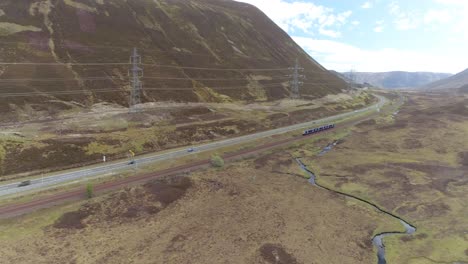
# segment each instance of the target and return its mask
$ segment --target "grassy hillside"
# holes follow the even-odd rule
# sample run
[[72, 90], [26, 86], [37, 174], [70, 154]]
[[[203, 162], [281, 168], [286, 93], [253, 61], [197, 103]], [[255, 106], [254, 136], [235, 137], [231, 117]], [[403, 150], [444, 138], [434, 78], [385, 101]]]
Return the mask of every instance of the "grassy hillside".
[[464, 86], [468, 85], [468, 69], [465, 70], [455, 75], [445, 79], [440, 80], [436, 82], [431, 83], [421, 88], [428, 90], [440, 90], [451, 89], [464, 88]]
[[[141, 52], [144, 71], [144, 91], [143, 102], [162, 100], [224, 102], [240, 100], [249, 101], [266, 101], [290, 96], [286, 75], [297, 57], [309, 80], [302, 92], [304, 98], [315, 98], [342, 91], [345, 86], [343, 81], [331, 74], [310, 57], [283, 31], [255, 7], [247, 4], [224, 0], [191, 0], [131, 1], [117, 0], [101, 1], [97, 0], [33, 1], [3, 0], [0, 4], [0, 9], [4, 15], [0, 16], [0, 34], [2, 41], [0, 52], [2, 62], [33, 63], [16, 65], [0, 64], [0, 112], [23, 110], [28, 107], [34, 111], [45, 110], [51, 112], [70, 108], [62, 101], [72, 101], [76, 104], [87, 106], [104, 101], [127, 105], [129, 100], [128, 66], [113, 63], [128, 63], [132, 48], [136, 47]], [[71, 64], [41, 65], [34, 63], [54, 63], [58, 62]], [[21, 93], [9, 97], [5, 97], [7, 93]], [[183, 68], [179, 66], [202, 68], [204, 69]], [[181, 91], [173, 88], [188, 88]], [[241, 70], [225, 70], [221, 69], [245, 69]]]

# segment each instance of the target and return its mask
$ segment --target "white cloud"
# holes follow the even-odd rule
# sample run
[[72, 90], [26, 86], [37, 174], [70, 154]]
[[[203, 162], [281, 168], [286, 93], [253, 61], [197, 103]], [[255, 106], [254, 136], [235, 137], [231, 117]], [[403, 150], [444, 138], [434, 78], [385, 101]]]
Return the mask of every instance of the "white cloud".
[[360, 6], [362, 7], [360, 8], [367, 9], [368, 9], [372, 7], [372, 3], [368, 1], [366, 2]]
[[398, 3], [394, 1], [392, 2], [388, 5], [388, 6], [390, 14], [397, 15], [401, 14], [400, 13], [400, 7]]
[[341, 33], [333, 30], [328, 30], [321, 28], [319, 30], [320, 35], [321, 34], [329, 37], [336, 38], [337, 38], [341, 36]]
[[340, 71], [347, 71], [354, 67], [358, 71], [378, 72], [399, 70], [406, 71], [423, 71], [446, 72], [456, 73], [466, 68], [466, 56], [463, 58], [421, 53], [416, 51], [401, 50], [386, 48], [375, 50], [365, 50], [354, 46], [339, 42], [330, 40], [322, 40], [304, 37], [294, 37], [292, 38], [324, 66], [329, 69]]
[[[369, 50], [363, 49], [337, 41], [327, 40], [320, 38], [337, 38], [341, 36], [340, 30], [346, 25], [357, 26], [360, 22], [352, 19], [352, 11], [338, 12], [330, 8], [302, 0], [237, 0], [255, 5], [265, 13], [277, 24], [292, 35], [303, 35], [302, 31], [315, 38], [299, 37], [294, 37], [295, 41], [327, 68], [345, 72], [355, 65], [358, 71], [389, 71], [393, 70], [418, 71], [458, 72], [466, 68], [466, 63], [468, 59], [468, 53], [464, 52], [464, 47], [461, 43], [468, 41], [468, 14], [468, 0], [435, 0], [441, 8], [410, 10], [403, 10], [395, 0], [387, 6], [387, 12], [392, 16], [388, 19], [377, 21], [371, 29], [375, 32], [382, 32], [392, 26], [399, 30], [407, 30], [417, 28], [422, 26], [431, 27], [438, 25], [451, 32], [458, 32], [458, 34], [450, 33], [452, 38], [446, 40], [454, 42], [454, 49], [446, 49], [438, 51], [429, 47], [425, 47], [426, 53], [421, 50], [412, 51], [383, 48], [375, 50]], [[452, 21], [446, 22], [450, 16]], [[369, 0], [370, 4], [377, 1]], [[442, 10], [449, 10], [448, 14]]]
[[379, 20], [378, 21], [377, 20], [375, 24], [377, 25], [373, 28], [373, 30], [374, 32], [379, 33], [383, 32], [384, 26], [383, 27], [384, 21], [385, 20]]
[[424, 23], [427, 24], [437, 23], [440, 24], [445, 24], [449, 23], [452, 19], [452, 16], [449, 10], [443, 9], [444, 10], [439, 10], [431, 9], [426, 12], [424, 16]]
[[434, 0], [434, 2], [447, 5], [455, 5], [468, 6], [468, 2], [465, 0]]
[[[433, 17], [427, 19], [432, 19], [433, 22], [445, 23], [450, 24], [449, 28], [453, 33], [456, 39], [464, 41], [468, 41], [468, 30], [466, 30], [468, 27], [468, 1], [464, 0], [434, 0], [434, 2], [439, 4], [443, 6], [442, 9], [439, 9], [439, 12], [446, 12], [446, 14], [439, 13], [435, 19], [436, 14], [432, 14]], [[451, 21], [446, 22], [448, 19], [449, 16]]]
[[373, 28], [374, 32], [379, 33], [383, 32], [383, 26], [377, 26]]
[[341, 36], [339, 28], [346, 24], [349, 18], [352, 14], [352, 11], [336, 12], [334, 9], [314, 4], [314, 3], [298, 0], [294, 1], [278, 0], [271, 0], [267, 1], [263, 0], [236, 0], [254, 5], [260, 9], [266, 14], [278, 25], [284, 30], [288, 32], [295, 32], [297, 29], [307, 33], [313, 33], [313, 31], [328, 37], [337, 37]]
[[418, 28], [421, 24], [421, 19], [420, 14], [419, 14], [412, 12], [406, 12], [402, 10], [398, 3], [394, 1], [395, 2], [391, 2], [388, 6], [389, 13], [394, 17], [393, 23], [396, 27], [397, 30], [405, 31], [407, 30], [414, 29]]
[[397, 29], [400, 30], [404, 31], [418, 28], [420, 25], [420, 20], [417, 16], [409, 14], [406, 14], [399, 17], [394, 20], [394, 24], [395, 24]]

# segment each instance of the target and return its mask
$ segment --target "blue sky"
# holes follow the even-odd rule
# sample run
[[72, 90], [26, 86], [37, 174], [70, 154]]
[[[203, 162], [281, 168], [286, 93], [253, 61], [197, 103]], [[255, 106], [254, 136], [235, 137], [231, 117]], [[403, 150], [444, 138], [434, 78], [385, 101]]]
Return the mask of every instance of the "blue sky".
[[260, 9], [282, 28], [315, 59], [329, 69], [340, 71], [347, 71], [351, 69], [375, 72], [401, 70], [406, 71], [427, 71], [456, 73], [468, 68], [468, 0], [311, 0], [237, 0], [255, 5]]

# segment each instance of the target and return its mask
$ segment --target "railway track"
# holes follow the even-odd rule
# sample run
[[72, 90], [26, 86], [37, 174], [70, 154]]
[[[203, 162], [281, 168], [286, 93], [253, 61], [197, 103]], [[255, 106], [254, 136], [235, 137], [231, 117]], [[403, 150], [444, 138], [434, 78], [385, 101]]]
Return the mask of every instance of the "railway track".
[[[46, 208], [67, 202], [86, 199], [86, 191], [81, 187], [44, 197], [38, 198], [37, 200], [7, 205], [0, 208], [0, 218], [9, 218], [32, 212], [36, 210]], [[152, 173], [143, 174], [129, 177], [113, 181], [97, 184], [94, 189], [96, 194], [100, 194], [119, 189], [123, 187], [143, 183], [156, 178], [193, 171], [210, 166], [210, 160], [206, 159], [199, 161], [192, 162], [175, 167], [162, 170]], [[283, 139], [258, 146], [257, 147], [224, 154], [223, 157], [226, 161], [231, 161], [239, 158], [258, 153], [305, 139], [303, 135], [299, 135], [294, 137]], [[378, 113], [373, 114], [356, 120], [344, 122], [336, 125], [336, 129], [349, 127], [368, 119], [375, 117]], [[308, 137], [316, 136], [318, 134], [327, 134], [334, 130], [326, 130], [316, 134], [305, 136]]]

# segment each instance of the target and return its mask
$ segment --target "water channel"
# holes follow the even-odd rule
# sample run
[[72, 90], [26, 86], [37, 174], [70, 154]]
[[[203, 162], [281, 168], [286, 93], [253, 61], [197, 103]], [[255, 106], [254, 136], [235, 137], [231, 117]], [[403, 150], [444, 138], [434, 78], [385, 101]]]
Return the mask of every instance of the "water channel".
[[[395, 219], [399, 220], [405, 229], [404, 232], [393, 231], [395, 232], [384, 232], [376, 235], [372, 238], [372, 242], [374, 246], [377, 250], [378, 264], [386, 264], [387, 262], [385, 258], [385, 247], [383, 239], [388, 236], [399, 235], [411, 235], [416, 232], [416, 227], [407, 222], [403, 219], [389, 212], [382, 209], [374, 203], [370, 202], [356, 196], [331, 189], [327, 187], [321, 185], [317, 183], [316, 176], [313, 172], [309, 170], [305, 164], [298, 158], [295, 158], [296, 161], [303, 171], [304, 170], [310, 177], [308, 182], [313, 185], [319, 188], [324, 189], [331, 192], [354, 199], [367, 204], [379, 211]], [[327, 152], [332, 148], [326, 150]]]

